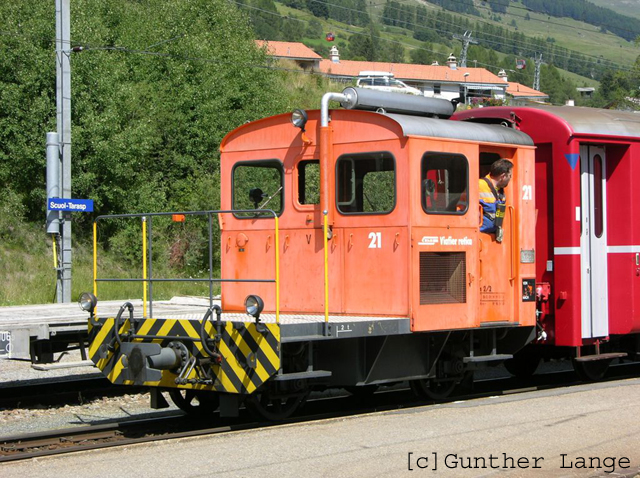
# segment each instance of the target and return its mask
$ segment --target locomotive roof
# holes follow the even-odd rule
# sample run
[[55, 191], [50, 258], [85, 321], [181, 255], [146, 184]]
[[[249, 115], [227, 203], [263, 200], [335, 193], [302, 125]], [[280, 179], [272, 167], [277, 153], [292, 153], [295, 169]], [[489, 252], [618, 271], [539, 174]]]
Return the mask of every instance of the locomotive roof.
[[401, 127], [405, 136], [416, 136], [437, 137], [496, 143], [501, 143], [532, 146], [534, 143], [528, 135], [518, 130], [500, 125], [493, 125], [455, 121], [423, 117], [397, 114], [387, 114], [388, 117], [396, 121]]
[[558, 117], [566, 122], [575, 133], [585, 134], [640, 137], [640, 114], [625, 111], [580, 107], [556, 106], [536, 106], [533, 108], [545, 111]]

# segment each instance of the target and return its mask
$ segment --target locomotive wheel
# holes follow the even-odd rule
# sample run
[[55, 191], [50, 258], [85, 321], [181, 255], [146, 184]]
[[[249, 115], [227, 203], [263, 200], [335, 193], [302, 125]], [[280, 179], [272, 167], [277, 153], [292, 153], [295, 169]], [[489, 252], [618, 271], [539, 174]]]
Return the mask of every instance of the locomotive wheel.
[[173, 388], [169, 390], [169, 394], [174, 404], [180, 409], [190, 415], [199, 416], [211, 415], [219, 406], [219, 398], [217, 394], [211, 392], [188, 389], [181, 389]]
[[601, 380], [608, 370], [611, 360], [583, 361], [576, 361], [574, 358], [573, 363], [574, 369], [579, 378], [583, 381], [592, 382]]
[[249, 410], [256, 418], [271, 421], [281, 421], [290, 417], [306, 399], [308, 393], [303, 393], [287, 396], [272, 396], [267, 392], [259, 392], [248, 396], [245, 402], [246, 406]]
[[534, 350], [528, 347], [518, 352], [510, 359], [504, 362], [505, 367], [510, 374], [518, 378], [527, 378], [532, 376], [537, 369], [541, 361], [540, 355]]
[[422, 379], [418, 380], [414, 380], [410, 381], [411, 388], [414, 394], [423, 399], [440, 400], [446, 399], [453, 391], [457, 383], [455, 379], [445, 380]]

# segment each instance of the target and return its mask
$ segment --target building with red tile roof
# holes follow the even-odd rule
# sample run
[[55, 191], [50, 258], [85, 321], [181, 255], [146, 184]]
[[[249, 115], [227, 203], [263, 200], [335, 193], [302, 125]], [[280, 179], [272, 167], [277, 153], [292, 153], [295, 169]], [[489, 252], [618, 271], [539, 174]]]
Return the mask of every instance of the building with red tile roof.
[[510, 105], [525, 105], [532, 102], [545, 102], [549, 100], [549, 96], [544, 93], [516, 82], [508, 82], [507, 94], [511, 97]]
[[322, 57], [306, 46], [302, 43], [294, 42], [270, 41], [257, 40], [255, 41], [259, 48], [265, 47], [268, 55], [278, 59], [284, 59], [294, 61], [303, 68], [310, 68], [317, 69]]
[[324, 59], [302, 43], [270, 41], [269, 42], [255, 41], [261, 47], [266, 45], [267, 51], [272, 57], [293, 60], [299, 63], [304, 62], [303, 68], [310, 68], [337, 81], [351, 83], [364, 71], [388, 72], [401, 81], [424, 92], [425, 96], [438, 97], [451, 100], [463, 94], [468, 98], [478, 98], [504, 100], [510, 99], [520, 102], [548, 100], [548, 95], [518, 83], [508, 82], [504, 70], [496, 75], [483, 68], [458, 67], [455, 56], [450, 55], [446, 65], [428, 65], [382, 62], [340, 60], [337, 47], [332, 46], [329, 59]]

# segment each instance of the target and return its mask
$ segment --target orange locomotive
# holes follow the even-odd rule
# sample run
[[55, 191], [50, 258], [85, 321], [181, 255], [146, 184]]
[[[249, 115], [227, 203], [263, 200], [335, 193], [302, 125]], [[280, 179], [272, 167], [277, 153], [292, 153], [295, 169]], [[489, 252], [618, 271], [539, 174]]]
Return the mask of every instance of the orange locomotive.
[[[212, 307], [201, 321], [177, 317], [155, 318], [153, 327], [131, 313], [128, 320], [92, 317], [92, 356], [113, 382], [192, 390], [202, 404], [220, 403], [221, 414], [234, 414], [243, 401], [267, 418], [281, 418], [291, 413], [313, 388], [338, 387], [353, 389], [409, 380], [416, 393], [434, 398], [446, 396], [456, 384], [479, 367], [503, 362], [529, 342], [535, 333], [534, 258], [534, 148], [529, 136], [509, 127], [448, 121], [456, 105], [443, 100], [348, 88], [343, 93], [326, 93], [320, 111], [297, 111], [252, 122], [229, 133], [221, 143], [221, 307]], [[513, 177], [506, 190], [506, 206], [501, 243], [491, 234], [480, 233], [479, 180], [499, 157], [514, 162]], [[162, 338], [138, 331], [165, 329]], [[339, 101], [345, 109], [329, 110], [330, 101]], [[125, 334], [114, 342], [115, 329]], [[111, 351], [104, 352], [104, 343], [112, 343]], [[132, 369], [132, 353], [138, 365]]]

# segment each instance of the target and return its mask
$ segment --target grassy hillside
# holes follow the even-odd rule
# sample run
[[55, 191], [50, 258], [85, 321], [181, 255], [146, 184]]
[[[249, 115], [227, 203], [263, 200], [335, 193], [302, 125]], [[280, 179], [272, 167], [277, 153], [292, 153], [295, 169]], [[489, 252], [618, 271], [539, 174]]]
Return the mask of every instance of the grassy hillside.
[[[380, 25], [381, 41], [400, 43], [405, 50], [404, 62], [410, 62], [410, 49], [424, 47], [424, 43], [414, 39], [411, 32], [402, 28]], [[336, 44], [340, 50], [346, 43], [351, 35], [365, 29], [345, 24], [332, 19], [315, 19], [320, 21], [325, 32], [331, 31], [336, 34]], [[450, 52], [460, 50], [460, 42], [456, 41], [449, 42], [444, 38], [442, 43], [434, 43], [429, 47], [434, 52], [428, 54], [429, 59], [437, 60], [442, 64]], [[516, 19], [527, 26], [527, 32], [518, 27], [520, 31], [532, 37], [541, 36], [546, 39], [547, 35], [542, 35], [539, 19], [545, 20], [544, 16], [532, 14], [532, 20], [528, 21], [509, 14], [507, 18]], [[565, 46], [561, 40], [571, 32], [571, 24], [575, 24], [581, 27], [588, 27], [592, 29], [592, 33], [583, 32], [589, 37], [589, 43], [600, 45], [601, 34], [593, 27], [568, 19], [563, 20], [567, 20], [564, 33], [556, 43], [561, 46]], [[305, 36], [298, 40], [313, 48], [325, 58], [328, 58], [329, 48], [335, 44], [326, 42], [322, 36], [313, 38]], [[276, 2], [276, 6], [280, 15], [297, 18], [307, 23], [315, 18], [310, 12], [295, 9]], [[563, 70], [559, 70], [562, 77], [571, 80], [578, 86], [598, 86], [598, 81]], [[509, 22], [505, 21], [499, 22], [486, 18], [480, 18], [472, 16], [458, 15], [473, 21], [486, 21], [497, 26], [506, 26]], [[624, 45], [627, 60], [632, 61], [639, 52], [634, 52], [633, 45]], [[383, 9], [378, 5], [370, 8], [369, 13], [379, 22]], [[434, 11], [437, 7], [429, 3], [423, 3], [430, 10]], [[619, 62], [620, 58], [612, 55], [603, 56]], [[504, 59], [507, 55], [496, 51], [497, 58]], [[628, 43], [616, 37], [611, 37], [621, 43]], [[611, 48], [599, 48], [603, 51], [609, 52]], [[516, 15], [521, 15], [522, 11], [514, 11]], [[473, 56], [468, 64], [473, 64]], [[487, 13], [486, 9], [480, 11]]]
[[546, 15], [535, 13], [529, 13], [530, 20], [521, 19], [524, 11], [511, 7], [508, 14], [504, 16], [504, 24], [510, 25], [512, 21], [516, 22], [518, 30], [528, 36], [555, 39], [555, 43], [560, 46], [586, 54], [594, 56], [599, 56], [623, 65], [631, 65], [640, 53], [634, 44], [612, 34], [601, 34], [598, 27], [566, 18], [550, 18]]
[[[530, 21], [525, 19], [526, 13], [522, 4], [518, 2], [511, 2], [506, 15], [500, 15], [500, 21], [494, 20], [495, 15], [485, 8], [480, 9], [483, 17], [455, 14], [471, 21], [482, 21], [506, 28], [512, 31], [516, 30], [527, 36], [555, 40], [555, 44], [584, 54], [599, 56], [622, 65], [631, 65], [640, 53], [640, 49], [632, 43], [614, 35], [600, 33], [599, 28], [591, 25], [568, 18], [557, 18], [533, 12], [529, 12]], [[640, 12], [640, 2], [637, 2], [639, 10]], [[515, 27], [511, 26], [514, 21]]]
[[640, 2], [637, 0], [588, 0], [592, 3], [605, 8], [608, 8], [622, 14], [636, 17], [640, 19]]

